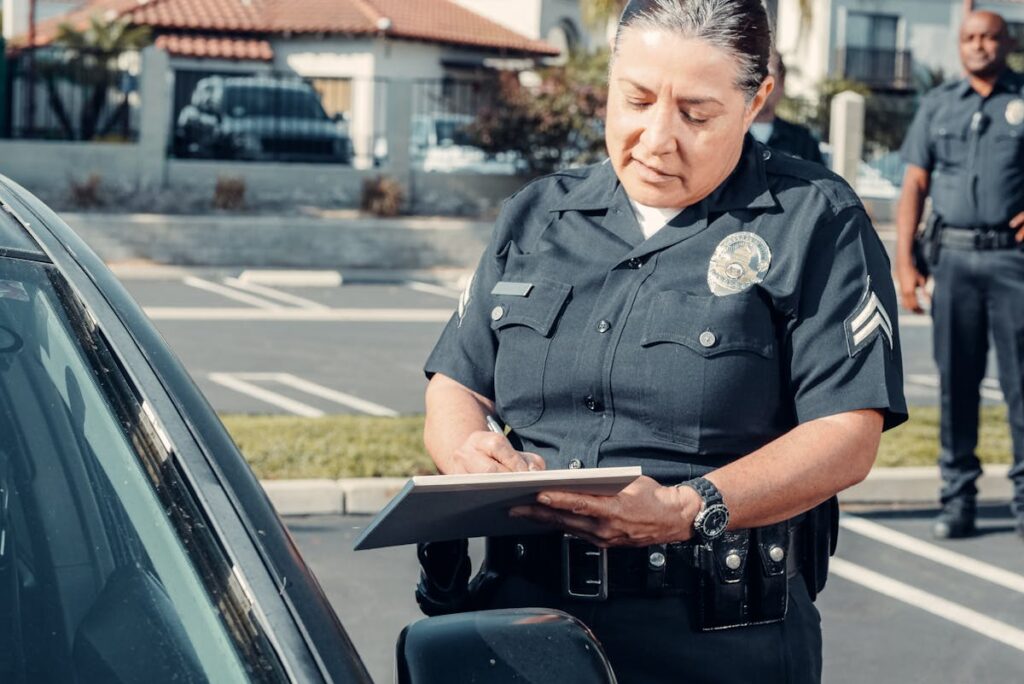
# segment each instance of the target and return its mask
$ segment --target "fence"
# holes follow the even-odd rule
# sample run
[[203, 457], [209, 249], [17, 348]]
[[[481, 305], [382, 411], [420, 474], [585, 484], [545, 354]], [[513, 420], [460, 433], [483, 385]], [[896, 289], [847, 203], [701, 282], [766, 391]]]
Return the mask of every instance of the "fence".
[[61, 48], [42, 48], [13, 55], [9, 62], [3, 102], [6, 109], [0, 119], [4, 124], [0, 136], [7, 138], [120, 142], [130, 142], [138, 139], [140, 113], [137, 89], [140, 66], [139, 52], [114, 53]]

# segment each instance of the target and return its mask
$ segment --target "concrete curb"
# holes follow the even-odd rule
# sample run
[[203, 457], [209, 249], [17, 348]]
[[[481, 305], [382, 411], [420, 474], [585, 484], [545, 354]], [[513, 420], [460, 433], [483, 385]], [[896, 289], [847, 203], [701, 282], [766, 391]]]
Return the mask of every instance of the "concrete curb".
[[[262, 482], [265, 490], [276, 508], [281, 515], [373, 515], [380, 511], [405, 485], [407, 478], [353, 478], [349, 479], [272, 480]], [[843, 504], [890, 504], [921, 505], [936, 504], [940, 485], [937, 467], [907, 467], [903, 468], [875, 468], [865, 481], [841, 493], [840, 499]], [[984, 468], [985, 476], [979, 482], [979, 498], [983, 501], [1006, 501], [1011, 498], [1012, 489], [1007, 476], [1009, 465], [991, 465]]]

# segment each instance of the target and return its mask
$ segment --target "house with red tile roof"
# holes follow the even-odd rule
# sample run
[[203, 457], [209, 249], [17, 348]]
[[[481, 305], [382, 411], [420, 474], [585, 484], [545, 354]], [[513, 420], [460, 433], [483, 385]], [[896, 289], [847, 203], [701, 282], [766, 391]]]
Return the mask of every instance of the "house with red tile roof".
[[[358, 159], [369, 161], [384, 102], [381, 84], [390, 80], [437, 81], [479, 78], [496, 68], [527, 69], [542, 61], [558, 58], [561, 50], [541, 37], [579, 34], [577, 0], [521, 0], [526, 24], [504, 10], [494, 20], [474, 10], [489, 10], [485, 0], [401, 0], [84, 0], [79, 7], [64, 15], [43, 20], [36, 25], [34, 42], [37, 47], [50, 45], [62, 23], [84, 28], [93, 16], [150, 27], [156, 47], [168, 53], [175, 78], [175, 116], [186, 105], [192, 88], [207, 74], [237, 75], [287, 74], [334, 85], [332, 113], [343, 113], [350, 122]], [[24, 33], [9, 43], [15, 49], [25, 49], [29, 40]], [[27, 0], [6, 0], [10, 3], [27, 5]]]

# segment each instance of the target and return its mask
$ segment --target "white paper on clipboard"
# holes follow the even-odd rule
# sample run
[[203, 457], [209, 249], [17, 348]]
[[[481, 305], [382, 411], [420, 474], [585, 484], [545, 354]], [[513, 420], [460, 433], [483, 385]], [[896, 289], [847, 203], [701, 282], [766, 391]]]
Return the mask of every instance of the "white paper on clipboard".
[[642, 475], [641, 467], [627, 467], [519, 472], [476, 475], [446, 475], [414, 477], [366, 527], [355, 543], [355, 550], [369, 549], [423, 542], [475, 537], [541, 533], [552, 529], [531, 520], [509, 517], [508, 511], [512, 506], [534, 503], [536, 495], [542, 491], [567, 491], [597, 495], [613, 496]]

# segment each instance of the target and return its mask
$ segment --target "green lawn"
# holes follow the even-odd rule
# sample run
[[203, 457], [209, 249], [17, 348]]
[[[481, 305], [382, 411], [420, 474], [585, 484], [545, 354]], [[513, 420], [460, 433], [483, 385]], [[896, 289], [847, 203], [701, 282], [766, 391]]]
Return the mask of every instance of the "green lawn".
[[[254, 416], [230, 415], [223, 417], [225, 424], [259, 477], [267, 479], [389, 476], [406, 477], [411, 475], [434, 473], [433, 466], [422, 445], [422, 416], [383, 418], [360, 416], [333, 416], [312, 419], [283, 416]], [[883, 435], [878, 461], [879, 466], [934, 465], [937, 447], [938, 415], [937, 408], [912, 408], [909, 422]], [[1004, 407], [983, 409], [979, 455], [985, 463], [1008, 463], [1010, 459], [1010, 443]]]

